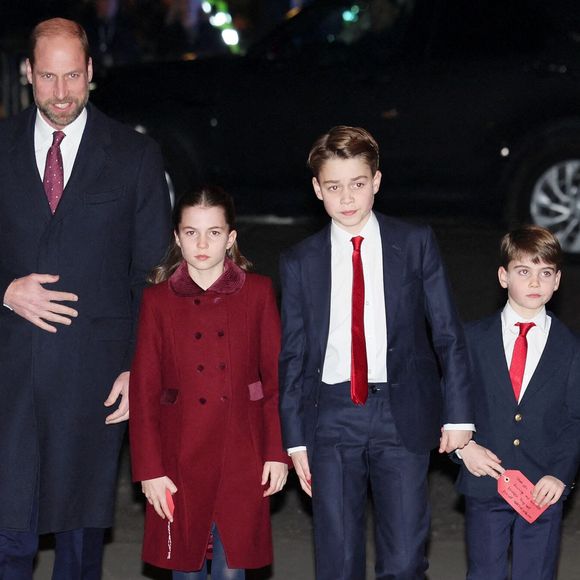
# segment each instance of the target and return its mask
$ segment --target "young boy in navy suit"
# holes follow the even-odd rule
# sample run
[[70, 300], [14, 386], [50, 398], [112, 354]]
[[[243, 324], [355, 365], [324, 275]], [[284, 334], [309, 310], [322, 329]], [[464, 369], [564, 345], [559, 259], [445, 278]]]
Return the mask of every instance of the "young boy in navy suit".
[[381, 182], [378, 145], [365, 129], [339, 126], [317, 139], [307, 160], [313, 173], [313, 190], [332, 220], [326, 228], [287, 251], [281, 258], [283, 344], [280, 362], [281, 412], [284, 439], [303, 489], [313, 499], [316, 580], [357, 580], [365, 578], [365, 544], [367, 489], [370, 483], [375, 511], [376, 579], [423, 580], [427, 566], [425, 550], [429, 527], [427, 480], [429, 451], [439, 445], [440, 453], [465, 447], [473, 432], [468, 363], [463, 333], [434, 236], [429, 227], [415, 226], [372, 212], [373, 202]]
[[[466, 327], [466, 336], [473, 370], [476, 429], [473, 440], [457, 454], [464, 462], [456, 485], [466, 500], [466, 529], [469, 565], [467, 579], [472, 580], [508, 578], [508, 552], [511, 544], [512, 564], [511, 580], [551, 580], [555, 578], [559, 548], [563, 500], [572, 487], [580, 456], [580, 349], [578, 340], [545, 306], [560, 285], [562, 252], [559, 243], [552, 233], [542, 227], [526, 226], [504, 235], [501, 245], [501, 264], [498, 275], [501, 286], [507, 289], [508, 301], [502, 311]], [[534, 484], [533, 499], [540, 506], [551, 506], [531, 525], [514, 511], [497, 492], [497, 480], [505, 469], [519, 470]]]

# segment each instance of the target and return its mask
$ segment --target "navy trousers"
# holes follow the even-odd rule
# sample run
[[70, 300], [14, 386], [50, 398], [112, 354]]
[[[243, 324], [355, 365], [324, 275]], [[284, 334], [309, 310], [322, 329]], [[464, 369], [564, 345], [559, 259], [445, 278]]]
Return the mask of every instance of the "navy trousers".
[[423, 580], [428, 566], [425, 554], [430, 522], [427, 482], [429, 454], [413, 454], [403, 446], [396, 429], [390, 409], [388, 384], [369, 385], [369, 398], [364, 406], [355, 406], [350, 399], [350, 382], [337, 385], [321, 385], [314, 448], [311, 455], [316, 573], [316, 580], [365, 580], [367, 491], [370, 484], [374, 511], [376, 558], [375, 571], [377, 580]]
[[555, 580], [561, 535], [562, 501], [550, 507], [532, 525], [522, 518], [499, 496], [488, 498], [479, 498], [466, 496], [466, 529], [468, 560], [467, 580], [508, 580], [509, 550], [511, 545], [512, 568], [511, 580]]
[[[104, 528], [82, 528], [63, 532], [55, 533], [55, 560], [53, 570], [52, 580], [101, 580], [102, 564], [104, 533]], [[36, 531], [37, 507], [36, 501], [32, 511], [30, 531], [16, 531], [0, 528], [0, 580], [33, 580], [33, 564], [38, 548], [38, 535]]]

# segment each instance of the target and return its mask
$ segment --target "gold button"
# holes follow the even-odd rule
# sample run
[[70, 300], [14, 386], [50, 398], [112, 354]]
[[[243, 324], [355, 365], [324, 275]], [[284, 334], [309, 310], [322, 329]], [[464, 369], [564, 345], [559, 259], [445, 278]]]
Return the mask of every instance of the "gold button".
[[520, 445], [520, 441], [519, 439], [515, 439], [513, 442], [513, 445], [517, 447], [518, 446]]
[[518, 414], [516, 414], [514, 418], [516, 422], [520, 422], [522, 420], [522, 416], [519, 412]]

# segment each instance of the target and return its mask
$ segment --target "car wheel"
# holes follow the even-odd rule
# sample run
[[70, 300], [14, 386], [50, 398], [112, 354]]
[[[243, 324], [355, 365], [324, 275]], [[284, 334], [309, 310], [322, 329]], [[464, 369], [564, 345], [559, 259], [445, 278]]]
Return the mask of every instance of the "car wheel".
[[580, 144], [576, 135], [565, 144], [555, 147], [548, 147], [533, 154], [527, 155], [512, 183], [512, 206], [508, 216], [512, 225], [519, 223], [532, 223], [547, 228], [555, 234], [565, 252], [573, 254], [580, 254]]

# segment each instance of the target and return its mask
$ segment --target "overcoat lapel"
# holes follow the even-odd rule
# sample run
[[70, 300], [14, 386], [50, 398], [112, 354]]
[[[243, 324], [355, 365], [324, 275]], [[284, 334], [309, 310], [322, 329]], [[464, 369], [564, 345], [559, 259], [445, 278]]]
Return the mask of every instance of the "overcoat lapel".
[[32, 212], [31, 221], [38, 224], [37, 219], [47, 222], [51, 219], [51, 212], [41, 179], [38, 172], [34, 147], [34, 127], [36, 115], [36, 108], [31, 108], [23, 120], [15, 135], [14, 144], [11, 150], [11, 165], [14, 169], [16, 179], [23, 197], [19, 202], [23, 205], [22, 215]]
[[320, 354], [320, 360], [324, 360], [328, 338], [330, 314], [331, 272], [331, 259], [330, 226], [328, 226], [319, 233], [319, 251], [309, 255], [306, 265], [307, 270], [305, 279], [310, 286], [312, 309], [314, 320], [314, 329], [319, 329], [318, 331]]
[[70, 178], [64, 190], [62, 199], [54, 215], [55, 222], [59, 222], [72, 210], [83, 202], [83, 195], [90, 184], [97, 183], [108, 162], [108, 150], [111, 140], [110, 133], [97, 112], [87, 104], [88, 118]]

